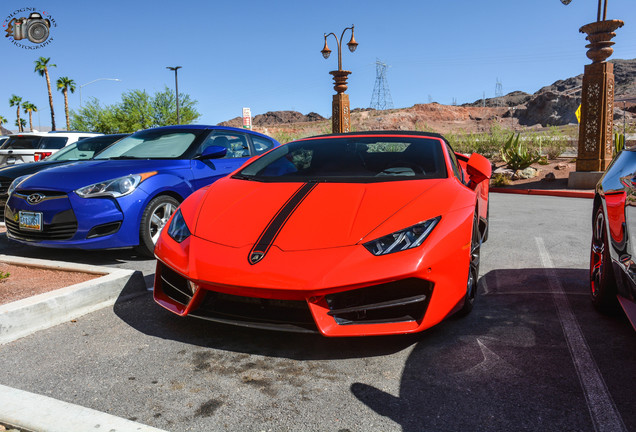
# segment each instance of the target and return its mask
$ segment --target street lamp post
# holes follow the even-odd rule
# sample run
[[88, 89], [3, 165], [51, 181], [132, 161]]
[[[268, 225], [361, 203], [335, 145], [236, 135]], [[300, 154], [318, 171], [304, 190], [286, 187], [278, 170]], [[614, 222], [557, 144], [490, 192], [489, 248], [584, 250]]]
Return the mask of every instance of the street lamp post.
[[326, 60], [332, 53], [327, 44], [327, 38], [332, 35], [336, 39], [338, 54], [338, 69], [334, 71], [329, 72], [333, 77], [335, 83], [334, 88], [338, 94], [333, 96], [332, 107], [332, 133], [342, 133], [350, 131], [350, 107], [348, 95], [344, 93], [347, 89], [347, 78], [351, 71], [342, 70], [342, 51], [341, 53], [342, 40], [347, 30], [351, 30], [351, 38], [347, 45], [350, 51], [354, 52], [358, 45], [354, 38], [354, 25], [344, 29], [339, 39], [334, 33], [324, 34], [324, 48], [320, 51]]
[[576, 164], [576, 171], [570, 174], [568, 185], [572, 188], [593, 188], [611, 161], [613, 149], [613, 113], [615, 80], [613, 70], [613, 64], [606, 61], [612, 55], [614, 42], [610, 40], [616, 36], [615, 30], [623, 26], [623, 20], [607, 20], [607, 6], [608, 0], [598, 0], [597, 20], [581, 27], [579, 31], [587, 35], [586, 39], [589, 43], [586, 55], [593, 63], [584, 66], [584, 74], [582, 84], [581, 118], [579, 132], [578, 152]]
[[177, 124], [180, 124], [179, 105], [178, 83], [177, 73], [178, 69], [183, 68], [180, 66], [177, 66], [173, 67], [165, 67], [168, 69], [174, 71], [175, 75], [175, 82], [176, 102], [176, 106]]
[[99, 78], [81, 85], [79, 87], [80, 104], [80, 108], [82, 105], [82, 88], [88, 85], [98, 81], [108, 80], [111, 81], [121, 81], [120, 79], [112, 78]]

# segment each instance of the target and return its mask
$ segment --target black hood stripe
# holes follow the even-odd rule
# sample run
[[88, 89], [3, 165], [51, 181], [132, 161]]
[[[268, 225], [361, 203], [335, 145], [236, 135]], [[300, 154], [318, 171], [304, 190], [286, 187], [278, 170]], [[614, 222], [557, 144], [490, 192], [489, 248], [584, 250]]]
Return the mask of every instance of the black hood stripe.
[[248, 259], [249, 263], [253, 265], [262, 260], [269, 250], [284, 226], [294, 212], [314, 188], [316, 187], [317, 183], [306, 183], [295, 192], [279, 210], [259, 237], [256, 243], [250, 252]]

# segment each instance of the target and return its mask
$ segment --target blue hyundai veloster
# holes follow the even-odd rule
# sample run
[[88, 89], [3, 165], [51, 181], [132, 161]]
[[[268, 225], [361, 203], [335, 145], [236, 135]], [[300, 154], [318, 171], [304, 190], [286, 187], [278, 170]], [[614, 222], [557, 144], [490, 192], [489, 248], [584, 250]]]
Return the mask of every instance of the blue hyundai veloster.
[[16, 178], [9, 188], [9, 196], [5, 209], [5, 219], [8, 237], [13, 240], [36, 246], [63, 248], [96, 249], [136, 247], [141, 254], [151, 256], [161, 230], [181, 201], [195, 191], [236, 170], [250, 157], [263, 153], [280, 144], [268, 136], [247, 130], [227, 127], [195, 125], [182, 125], [156, 128], [140, 131], [121, 140], [99, 154], [95, 159], [52, 168], [30, 175]]

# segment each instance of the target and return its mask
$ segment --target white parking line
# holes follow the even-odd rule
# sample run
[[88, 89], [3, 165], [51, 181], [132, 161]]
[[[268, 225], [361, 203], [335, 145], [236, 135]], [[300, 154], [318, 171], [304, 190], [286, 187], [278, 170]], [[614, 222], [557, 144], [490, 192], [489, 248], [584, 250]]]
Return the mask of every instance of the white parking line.
[[541, 237], [534, 237], [544, 269], [548, 278], [550, 288], [568, 347], [583, 391], [596, 432], [627, 432], [626, 427], [615, 405], [602, 376], [586, 342], [575, 316], [571, 308], [564, 290], [557, 276], [550, 256]]

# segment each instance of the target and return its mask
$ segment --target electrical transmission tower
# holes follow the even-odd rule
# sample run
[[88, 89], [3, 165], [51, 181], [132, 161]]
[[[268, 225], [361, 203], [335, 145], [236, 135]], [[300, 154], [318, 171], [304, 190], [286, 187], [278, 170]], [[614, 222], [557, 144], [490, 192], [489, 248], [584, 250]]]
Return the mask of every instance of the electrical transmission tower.
[[383, 63], [378, 59], [376, 59], [376, 79], [370, 104], [370, 107], [378, 110], [393, 109], [393, 104], [386, 75], [386, 69], [389, 67], [384, 63]]
[[496, 83], [495, 92], [496, 106], [499, 107], [503, 106], [503, 92], [502, 85], [498, 77]]

